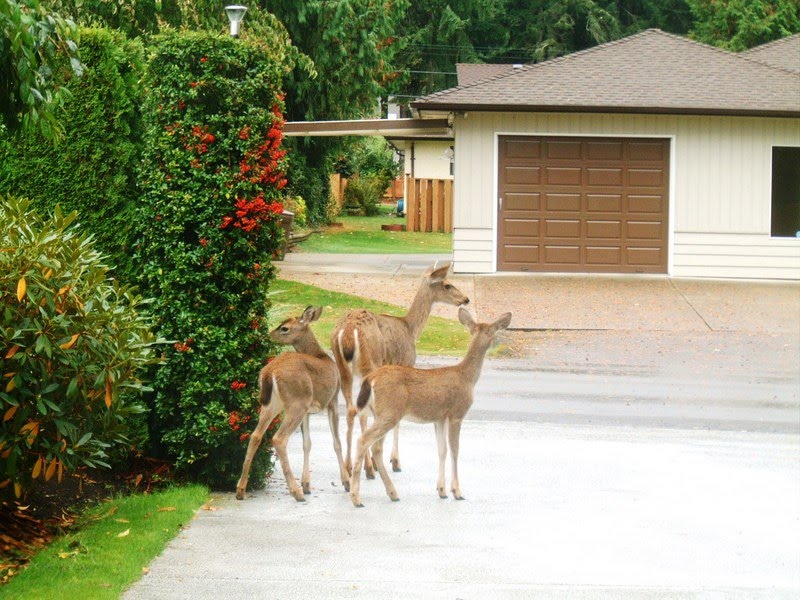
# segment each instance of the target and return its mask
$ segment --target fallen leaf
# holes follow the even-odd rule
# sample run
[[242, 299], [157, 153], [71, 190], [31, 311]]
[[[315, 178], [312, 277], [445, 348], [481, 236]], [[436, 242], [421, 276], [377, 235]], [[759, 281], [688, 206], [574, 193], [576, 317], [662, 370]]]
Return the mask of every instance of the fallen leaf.
[[168, 512], [175, 511], [176, 509], [176, 507], [172, 506], [168, 506], [166, 507], [162, 507], [158, 508], [158, 512]]
[[115, 537], [117, 537], [119, 538], [128, 536], [130, 532], [130, 529], [126, 529], [126, 530], [120, 533]]
[[129, 523], [130, 521], [126, 519], [118, 518], [120, 519], [115, 519], [115, 522], [122, 523]]

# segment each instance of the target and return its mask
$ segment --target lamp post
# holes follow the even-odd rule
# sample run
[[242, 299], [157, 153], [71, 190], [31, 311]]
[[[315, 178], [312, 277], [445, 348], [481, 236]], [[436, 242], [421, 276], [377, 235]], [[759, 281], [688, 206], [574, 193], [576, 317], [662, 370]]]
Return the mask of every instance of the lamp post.
[[247, 6], [237, 5], [231, 5], [224, 7], [230, 24], [230, 35], [233, 37], [238, 37], [241, 23], [247, 10]]

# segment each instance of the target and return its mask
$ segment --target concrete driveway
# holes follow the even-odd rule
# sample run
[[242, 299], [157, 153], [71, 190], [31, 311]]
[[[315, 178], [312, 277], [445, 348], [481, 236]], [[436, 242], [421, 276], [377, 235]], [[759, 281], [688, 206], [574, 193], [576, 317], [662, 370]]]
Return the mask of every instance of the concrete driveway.
[[[379, 480], [362, 483], [363, 509], [355, 509], [340, 486], [325, 417], [312, 417], [312, 494], [303, 505], [292, 500], [280, 475], [239, 503], [231, 493], [218, 493], [125, 595], [126, 599], [252, 597], [477, 599], [568, 598], [798, 598], [800, 587], [800, 284], [679, 280], [663, 277], [455, 276], [458, 285], [471, 296], [478, 315], [491, 317], [511, 308], [515, 315], [508, 342], [520, 342], [526, 350], [512, 360], [488, 360], [476, 390], [476, 401], [462, 432], [459, 472], [466, 501], [440, 500], [435, 492], [436, 444], [432, 426], [403, 424], [401, 438], [403, 472], [392, 475], [401, 500], [392, 504]], [[289, 254], [280, 276], [404, 304], [431, 257], [320, 258]], [[303, 461], [299, 434], [289, 443], [290, 459], [297, 474]], [[450, 361], [432, 357], [422, 361], [427, 367]]]

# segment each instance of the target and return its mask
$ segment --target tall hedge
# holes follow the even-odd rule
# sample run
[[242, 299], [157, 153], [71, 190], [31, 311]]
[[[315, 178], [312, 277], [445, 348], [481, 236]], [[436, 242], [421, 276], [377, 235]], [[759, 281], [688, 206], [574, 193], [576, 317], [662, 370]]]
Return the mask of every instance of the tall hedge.
[[141, 82], [144, 66], [144, 52], [140, 42], [127, 40], [122, 33], [106, 29], [82, 29], [79, 55], [85, 67], [82, 76], [76, 77], [71, 70], [64, 68], [62, 85], [68, 86], [72, 95], [57, 115], [64, 128], [64, 138], [54, 142], [39, 136], [20, 133], [0, 141], [0, 193], [29, 197], [37, 210], [43, 214], [51, 212], [57, 204], [66, 212], [79, 210], [82, 225], [95, 236], [97, 248], [110, 257], [109, 262], [117, 267], [117, 274], [126, 279], [130, 250], [128, 243], [133, 206], [138, 198], [135, 169], [140, 157], [141, 143], [140, 124]]
[[[268, 287], [275, 274], [271, 261], [282, 241], [281, 219], [284, 178], [280, 84], [284, 67], [267, 49], [233, 38], [202, 33], [173, 33], [157, 39], [145, 84], [144, 121], [147, 125], [140, 183], [143, 194], [135, 219], [140, 229], [134, 259], [141, 269], [144, 292], [153, 298], [158, 334], [175, 342], [165, 354], [166, 364], [158, 370], [153, 386], [151, 440], [161, 440], [159, 451], [173, 459], [179, 470], [211, 485], [232, 488], [239, 474], [251, 425], [245, 425], [255, 406], [255, 387], [258, 371], [273, 350], [267, 329]], [[271, 460], [267, 449], [257, 456], [254, 485], [262, 485]]]

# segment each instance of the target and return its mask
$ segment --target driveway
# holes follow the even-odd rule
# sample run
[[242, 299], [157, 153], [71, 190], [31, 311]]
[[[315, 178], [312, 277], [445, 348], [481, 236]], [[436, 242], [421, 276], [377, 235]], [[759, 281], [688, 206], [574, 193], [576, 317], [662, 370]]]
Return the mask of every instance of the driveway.
[[[466, 501], [442, 500], [435, 494], [436, 444], [432, 426], [403, 423], [400, 448], [403, 471], [392, 476], [401, 500], [390, 502], [379, 479], [362, 483], [363, 510], [354, 508], [340, 484], [325, 417], [312, 417], [311, 496], [302, 505], [291, 499], [280, 475], [238, 503], [231, 493], [218, 493], [125, 595], [125, 599], [295, 597], [335, 599], [710, 598], [797, 598], [800, 594], [800, 287], [795, 283], [719, 282], [652, 277], [458, 276], [453, 278], [473, 299], [473, 311], [488, 318], [512, 309], [515, 328], [504, 342], [522, 348], [510, 359], [488, 360], [476, 388], [476, 400], [462, 431], [459, 474]], [[353, 266], [347, 260], [289, 254], [279, 276], [406, 305], [431, 257], [366, 257]], [[299, 433], [289, 443], [290, 460], [297, 474], [303, 461]], [[426, 356], [423, 366], [433, 367], [453, 360]]]

